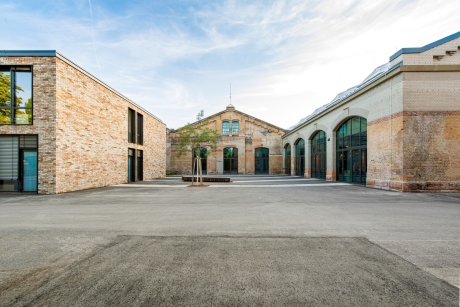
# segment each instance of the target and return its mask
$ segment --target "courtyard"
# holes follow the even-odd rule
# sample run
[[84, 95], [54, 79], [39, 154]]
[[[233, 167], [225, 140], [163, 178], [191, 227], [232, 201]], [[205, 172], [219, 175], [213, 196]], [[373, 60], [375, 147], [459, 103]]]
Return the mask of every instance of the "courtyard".
[[179, 176], [56, 195], [2, 194], [0, 201], [0, 306], [216, 306], [274, 305], [349, 306], [457, 306], [459, 301], [460, 267], [460, 193], [401, 193], [367, 188], [363, 186], [290, 176], [232, 176], [233, 183], [211, 183], [206, 188], [190, 188]]

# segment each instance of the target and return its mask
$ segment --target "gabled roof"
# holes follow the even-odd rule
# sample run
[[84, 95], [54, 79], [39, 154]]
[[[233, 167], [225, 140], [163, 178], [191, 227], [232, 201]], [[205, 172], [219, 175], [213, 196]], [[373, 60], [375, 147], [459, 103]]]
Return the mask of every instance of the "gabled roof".
[[[248, 117], [252, 119], [256, 120], [274, 128], [275, 128], [284, 132], [286, 132], [286, 129], [285, 129], [269, 123], [260, 119], [235, 109], [232, 110], [232, 111]], [[196, 121], [189, 124], [192, 125], [197, 124], [197, 123], [211, 119], [211, 118], [228, 112], [227, 109], [226, 109], [222, 111], [206, 117], [198, 121]], [[176, 131], [181, 128], [177, 128], [179, 129], [170, 129]]]
[[401, 49], [391, 56], [390, 57], [390, 61], [394, 60], [396, 58], [400, 55], [402, 54], [419, 53], [423, 52], [443, 44], [447, 42], [460, 37], [460, 32], [457, 32], [453, 34], [441, 39], [431, 43], [422, 47], [418, 47], [404, 48]]

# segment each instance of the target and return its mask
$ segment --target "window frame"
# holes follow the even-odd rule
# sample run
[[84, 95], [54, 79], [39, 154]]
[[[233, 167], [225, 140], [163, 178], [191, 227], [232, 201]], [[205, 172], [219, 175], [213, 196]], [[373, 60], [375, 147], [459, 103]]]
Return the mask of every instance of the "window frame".
[[128, 143], [135, 143], [136, 141], [136, 113], [134, 109], [128, 108]]
[[[231, 135], [238, 135], [239, 133], [239, 121], [232, 121], [231, 124]], [[238, 127], [236, 131], [234, 129], [234, 124], [237, 124], [237, 128]]]
[[[222, 121], [222, 135], [226, 135], [226, 136], [230, 135], [230, 122], [228, 121]], [[225, 124], [226, 124], [229, 126], [225, 129], [227, 130], [225, 134], [224, 125]]]
[[137, 144], [142, 145], [143, 145], [143, 115], [139, 113], [137, 113]]
[[[33, 66], [29, 65], [0, 65], [0, 72], [9, 72], [10, 76], [10, 106], [4, 107], [0, 107], [0, 109], [10, 110], [10, 123], [0, 123], [0, 125], [18, 125], [22, 126], [33, 125], [34, 103], [34, 89], [33, 82], [34, 78], [33, 71]], [[15, 89], [16, 83], [16, 72], [29, 72], [31, 80], [30, 87], [30, 96], [32, 104], [31, 107], [16, 107], [16, 93]], [[16, 123], [16, 110], [24, 110], [27, 115], [27, 110], [30, 110], [30, 121], [26, 124], [22, 124]]]

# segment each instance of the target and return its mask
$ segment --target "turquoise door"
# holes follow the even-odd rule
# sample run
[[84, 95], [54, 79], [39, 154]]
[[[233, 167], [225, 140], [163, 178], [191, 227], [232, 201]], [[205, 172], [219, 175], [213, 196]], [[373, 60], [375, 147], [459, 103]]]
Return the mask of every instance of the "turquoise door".
[[23, 191], [28, 192], [33, 192], [37, 191], [37, 177], [38, 173], [37, 160], [37, 151], [23, 151], [22, 168], [23, 172], [22, 176], [23, 184]]

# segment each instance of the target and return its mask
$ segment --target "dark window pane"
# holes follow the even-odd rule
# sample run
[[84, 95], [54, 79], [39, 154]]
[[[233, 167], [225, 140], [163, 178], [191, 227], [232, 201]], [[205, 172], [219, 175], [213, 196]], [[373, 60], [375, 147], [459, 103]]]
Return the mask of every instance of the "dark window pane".
[[337, 149], [342, 149], [343, 147], [343, 138], [338, 138], [336, 142], [337, 144]]
[[367, 145], [367, 132], [362, 132], [361, 134], [361, 138], [360, 138], [361, 140], [360, 145], [363, 146], [363, 145]]
[[344, 135], [350, 135], [351, 133], [351, 119], [347, 121], [345, 125], [345, 128]]
[[29, 109], [16, 109], [15, 112], [15, 123], [18, 124], [32, 124], [32, 119], [31, 110]]
[[355, 134], [360, 132], [360, 118], [358, 117], [354, 117], [356, 118], [352, 118], [352, 125], [351, 134]]
[[285, 148], [285, 154], [286, 156], [290, 156], [291, 154], [291, 146], [292, 145], [288, 144], [287, 145]]
[[343, 138], [343, 148], [349, 148], [350, 146], [350, 138], [351, 137], [347, 136]]
[[361, 132], [367, 131], [367, 120], [365, 118], [361, 118]]
[[138, 113], [137, 118], [137, 143], [142, 145], [143, 143], [143, 115]]
[[337, 137], [343, 137], [344, 135], [344, 126], [342, 125], [337, 132]]
[[359, 133], [357, 134], [353, 134], [351, 137], [352, 141], [351, 146], [360, 146], [360, 135]]
[[15, 107], [32, 107], [32, 72], [15, 72]]

